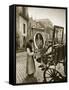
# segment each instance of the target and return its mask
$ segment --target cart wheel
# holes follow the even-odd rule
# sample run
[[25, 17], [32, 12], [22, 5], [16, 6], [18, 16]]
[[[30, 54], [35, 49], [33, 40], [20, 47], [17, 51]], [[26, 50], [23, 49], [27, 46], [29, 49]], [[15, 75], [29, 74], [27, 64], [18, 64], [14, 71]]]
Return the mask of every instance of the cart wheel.
[[57, 82], [65, 80], [64, 79], [64, 77], [56, 70], [52, 68], [47, 68], [49, 69], [45, 69], [44, 74], [44, 82]]

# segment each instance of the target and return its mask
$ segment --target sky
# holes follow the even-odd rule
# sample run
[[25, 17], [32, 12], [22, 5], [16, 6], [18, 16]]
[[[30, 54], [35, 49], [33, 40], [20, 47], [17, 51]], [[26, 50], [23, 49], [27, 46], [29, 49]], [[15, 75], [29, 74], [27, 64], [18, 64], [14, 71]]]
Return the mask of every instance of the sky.
[[34, 20], [39, 19], [50, 19], [50, 21], [54, 24], [52, 25], [56, 25], [64, 27], [64, 34], [66, 30], [65, 31], [66, 25], [65, 26], [66, 21], [65, 23], [66, 19], [66, 13], [64, 12], [67, 12], [63, 9], [58, 9], [44, 8], [39, 8], [33, 7], [29, 7], [28, 9], [29, 17], [32, 17]]

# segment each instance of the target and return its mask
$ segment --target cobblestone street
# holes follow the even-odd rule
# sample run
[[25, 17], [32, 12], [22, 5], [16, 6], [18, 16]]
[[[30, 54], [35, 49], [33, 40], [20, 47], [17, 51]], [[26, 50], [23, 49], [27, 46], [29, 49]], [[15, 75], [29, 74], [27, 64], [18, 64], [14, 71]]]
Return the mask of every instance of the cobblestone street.
[[20, 52], [22, 53], [17, 53], [16, 56], [16, 82], [18, 83], [22, 83], [24, 79], [26, 76], [26, 61], [27, 57], [26, 56], [26, 52]]
[[[22, 53], [17, 53], [16, 56], [16, 83], [23, 83], [27, 75], [26, 72], [26, 66], [27, 56], [26, 52], [20, 52]], [[41, 64], [39, 63], [35, 60], [36, 71], [34, 76], [37, 78], [37, 82], [42, 82], [43, 80], [43, 70], [42, 72], [40, 68], [37, 67]], [[57, 66], [57, 70], [59, 70], [59, 73], [60, 71], [63, 76], [64, 74], [64, 68], [62, 64], [58, 64]], [[60, 67], [60, 68], [59, 69], [59, 67]]]

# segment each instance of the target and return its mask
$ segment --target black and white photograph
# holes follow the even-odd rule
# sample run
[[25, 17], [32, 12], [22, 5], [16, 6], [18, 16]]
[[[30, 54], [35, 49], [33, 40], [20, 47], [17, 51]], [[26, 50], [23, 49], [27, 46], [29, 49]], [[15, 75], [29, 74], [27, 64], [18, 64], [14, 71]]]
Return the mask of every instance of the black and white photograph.
[[67, 43], [66, 38], [66, 8], [47, 7], [31, 6], [17, 5], [16, 8], [16, 84], [26, 84], [49, 83], [67, 82], [67, 65], [66, 44]]

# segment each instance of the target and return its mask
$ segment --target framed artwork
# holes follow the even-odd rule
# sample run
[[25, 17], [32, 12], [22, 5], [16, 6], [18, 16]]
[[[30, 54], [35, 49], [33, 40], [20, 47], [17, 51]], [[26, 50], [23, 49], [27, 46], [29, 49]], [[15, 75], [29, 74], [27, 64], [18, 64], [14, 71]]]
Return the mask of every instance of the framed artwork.
[[54, 38], [56, 42], [54, 43], [63, 43], [64, 35], [64, 27], [56, 26], [54, 26], [54, 31], [55, 35], [54, 33]]
[[37, 49], [42, 48], [44, 43], [43, 36], [42, 37], [41, 33], [36, 33], [35, 39], [34, 40], [35, 46]]
[[9, 83], [13, 85], [19, 85], [36, 84], [41, 84], [54, 83], [67, 82], [67, 8], [65, 7], [60, 7], [42, 6], [24, 5], [10, 5], [9, 8]]

